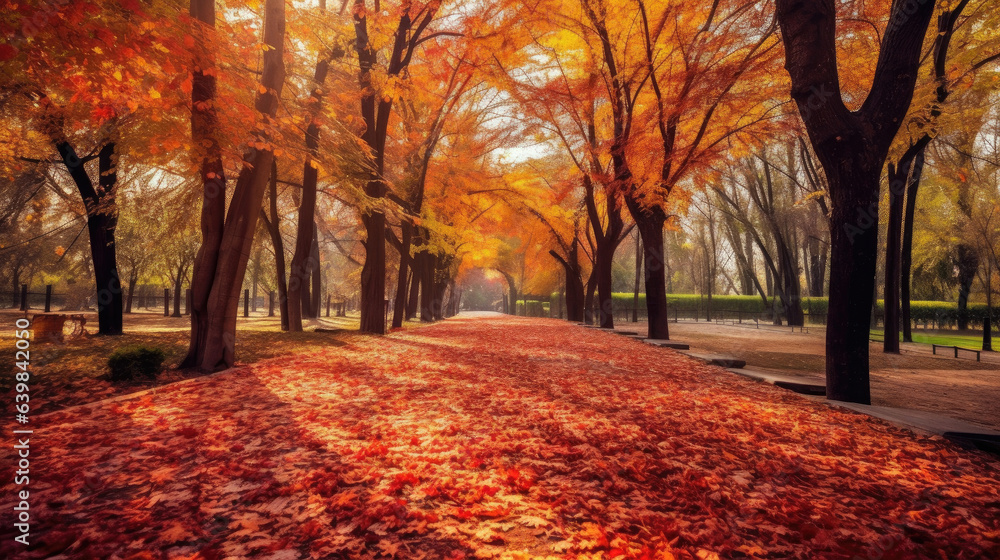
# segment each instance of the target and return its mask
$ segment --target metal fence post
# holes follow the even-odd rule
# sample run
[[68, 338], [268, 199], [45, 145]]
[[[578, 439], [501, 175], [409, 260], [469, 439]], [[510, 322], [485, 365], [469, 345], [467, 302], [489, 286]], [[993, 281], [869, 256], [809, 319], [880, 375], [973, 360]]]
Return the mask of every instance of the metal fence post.
[[28, 288], [27, 284], [21, 284], [21, 292], [20, 311], [28, 311]]
[[243, 317], [249, 317], [249, 300], [250, 296], [249, 293], [249, 289], [244, 289], [244, 312]]
[[164, 316], [170, 316], [170, 305], [169, 303], [170, 291], [167, 287], [164, 290]]
[[45, 305], [44, 310], [47, 313], [51, 311], [51, 307], [52, 291], [53, 285], [46, 285], [45, 301]]

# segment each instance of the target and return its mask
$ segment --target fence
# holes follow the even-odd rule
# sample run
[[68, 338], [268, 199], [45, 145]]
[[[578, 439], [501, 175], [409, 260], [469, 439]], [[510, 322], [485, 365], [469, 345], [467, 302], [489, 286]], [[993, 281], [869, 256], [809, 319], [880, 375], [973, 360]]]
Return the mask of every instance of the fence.
[[[28, 285], [22, 284], [20, 291], [14, 292], [0, 292], [0, 301], [10, 301], [12, 308], [22, 311], [30, 311], [34, 310], [46, 312], [73, 310], [91, 310], [95, 308], [94, 296], [75, 302], [71, 301], [69, 294], [56, 292], [53, 285], [46, 285], [42, 291], [31, 290]], [[158, 292], [150, 294], [152, 287], [143, 286], [130, 296], [123, 294], [123, 312], [127, 314], [136, 311], [162, 310], [164, 316], [174, 316], [189, 315], [191, 307], [191, 289], [185, 289], [184, 296], [178, 300], [170, 289], [164, 288], [161, 296]], [[242, 317], [249, 317], [251, 310], [255, 312], [266, 307], [268, 316], [275, 316], [278, 300], [276, 293], [272, 291], [263, 296], [251, 297], [249, 289], [245, 289], [242, 299]], [[326, 303], [326, 316], [330, 318], [331, 312], [338, 317], [346, 316], [349, 304], [346, 300], [334, 301], [332, 295], [327, 294]]]

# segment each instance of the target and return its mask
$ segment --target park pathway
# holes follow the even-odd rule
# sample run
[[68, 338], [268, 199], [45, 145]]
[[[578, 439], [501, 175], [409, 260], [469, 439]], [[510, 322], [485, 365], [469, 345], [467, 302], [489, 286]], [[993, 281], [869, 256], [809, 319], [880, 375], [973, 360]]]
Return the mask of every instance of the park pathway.
[[[940, 438], [920, 437], [863, 415], [840, 411], [637, 341], [555, 320], [491, 316], [461, 317], [381, 337], [351, 336], [325, 350], [279, 358], [131, 396], [67, 409], [34, 419], [31, 454], [31, 546], [14, 544], [9, 521], [0, 528], [0, 558], [163, 558], [502, 558], [763, 558], [1000, 557], [1000, 463], [989, 455], [960, 449]], [[0, 489], [0, 508], [11, 513], [17, 486]], [[10, 444], [3, 451], [4, 464], [14, 464]]]

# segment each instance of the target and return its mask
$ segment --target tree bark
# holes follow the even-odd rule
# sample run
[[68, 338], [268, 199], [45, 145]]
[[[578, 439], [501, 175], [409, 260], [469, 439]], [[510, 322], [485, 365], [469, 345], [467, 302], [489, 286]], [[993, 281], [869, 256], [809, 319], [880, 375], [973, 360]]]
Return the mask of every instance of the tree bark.
[[182, 317], [181, 306], [181, 299], [184, 271], [184, 267], [179, 267], [176, 273], [174, 285], [174, 292], [173, 296], [174, 302], [174, 310], [171, 316], [174, 317]]
[[595, 323], [594, 304], [594, 299], [596, 287], [596, 265], [591, 271], [585, 287], [584, 310], [584, 322], [589, 325]]
[[277, 209], [277, 163], [275, 159], [272, 163], [269, 192], [270, 208], [270, 219], [261, 208], [261, 217], [269, 233], [273, 248], [275, 257], [276, 278], [281, 330], [288, 331], [290, 327], [285, 260], [283, 241], [280, 231], [280, 216]]
[[913, 226], [914, 222], [916, 201], [924, 162], [924, 150], [920, 150], [915, 157], [910, 179], [907, 187], [905, 211], [903, 225], [902, 243], [901, 254], [900, 311], [904, 342], [912, 342], [912, 323], [910, 310]]
[[401, 242], [399, 251], [400, 259], [395, 299], [393, 309], [392, 328], [401, 328], [406, 314], [408, 278], [411, 258], [410, 251], [412, 236], [412, 226], [405, 220], [401, 226]]
[[[318, 264], [310, 258], [315, 230], [315, 216], [318, 176], [318, 168], [315, 160], [318, 153], [320, 134], [319, 117], [321, 113], [324, 95], [323, 88], [328, 74], [329, 64], [329, 57], [323, 54], [316, 63], [308, 113], [308, 124], [305, 134], [306, 157], [303, 169], [302, 198], [299, 208], [295, 247], [290, 267], [292, 278], [289, 283], [288, 292], [291, 307], [295, 307], [298, 312], [294, 312], [289, 319], [289, 329], [298, 332], [302, 330], [301, 315], [305, 298], [303, 288], [307, 280], [318, 268]], [[325, 0], [321, 4], [321, 11], [325, 9]], [[312, 312], [308, 316], [315, 317], [318, 313]]]
[[117, 161], [116, 146], [114, 142], [105, 142], [98, 154], [99, 179], [97, 189], [84, 167], [84, 162], [78, 157], [74, 147], [62, 136], [61, 115], [53, 129], [56, 148], [80, 193], [87, 213], [87, 225], [90, 241], [91, 257], [94, 269], [98, 312], [99, 335], [120, 335], [123, 331], [122, 315], [123, 307], [122, 289], [117, 267], [115, 236], [117, 224]]
[[[205, 322], [203, 332], [198, 333], [189, 352], [195, 365], [204, 371], [213, 371], [232, 367], [235, 360], [235, 340], [236, 318], [240, 293], [253, 237], [274, 155], [271, 148], [253, 149], [244, 155], [245, 164], [238, 176], [230, 206], [221, 230], [221, 236], [215, 261], [210, 267], [214, 272], [200, 289], [209, 288], [202, 318]], [[254, 107], [265, 119], [274, 117], [284, 81], [285, 4], [283, 0], [266, 0], [264, 8], [264, 29], [263, 42], [272, 48], [263, 53], [263, 64], [261, 82], [263, 92], [258, 94]], [[207, 227], [209, 236], [215, 233], [218, 224], [212, 223]], [[204, 138], [204, 131], [196, 130], [194, 135], [196, 139]], [[268, 146], [268, 138], [261, 136], [256, 141]], [[206, 203], [212, 204], [210, 193], [206, 188]], [[192, 5], [199, 4], [204, 0], [193, 0]], [[211, 5], [214, 13], [214, 2], [206, 2]], [[202, 178], [210, 181], [215, 176]], [[192, 121], [197, 119], [193, 110]]]
[[668, 314], [666, 292], [663, 241], [663, 228], [666, 218], [661, 207], [657, 206], [648, 213], [646, 218], [637, 222], [642, 243], [644, 280], [645, 285], [648, 329], [647, 338], [654, 339], [669, 340]]
[[318, 239], [318, 229], [314, 222], [313, 229], [313, 237], [311, 246], [310, 259], [312, 263], [310, 272], [311, 282], [311, 291], [310, 295], [311, 299], [309, 316], [312, 318], [319, 318], [321, 305], [322, 293], [322, 277], [321, 258]]
[[877, 250], [878, 191], [881, 172], [892, 141], [910, 106], [919, 67], [922, 43], [935, 6], [933, 0], [920, 3], [893, 2], [889, 22], [883, 37], [870, 92], [862, 106], [856, 111], [847, 110], [840, 94], [836, 56], [836, 6], [833, 0], [802, 2], [795, 0], [777, 0], [777, 15], [786, 52], [785, 66], [792, 80], [792, 96], [798, 107], [814, 149], [826, 173], [833, 207], [831, 214], [831, 274], [826, 350], [827, 397], [831, 399], [870, 404], [868, 336], [874, 290]]
[[191, 131], [193, 144], [200, 159], [199, 171], [203, 192], [200, 225], [202, 240], [194, 263], [191, 287], [191, 335], [188, 353], [180, 365], [181, 369], [200, 366], [207, 340], [209, 315], [208, 300], [216, 270], [224, 226], [226, 206], [226, 180], [221, 148], [215, 135], [219, 125], [215, 104], [217, 86], [215, 74], [214, 46], [215, 40], [215, 0], [190, 0], [190, 14], [195, 21], [196, 52], [193, 62]]
[[550, 255], [557, 259], [564, 268], [566, 289], [565, 294], [568, 321], [584, 322], [584, 286], [582, 282], [580, 266], [578, 259], [578, 242], [575, 238], [570, 247], [569, 255], [565, 259], [554, 251], [550, 251]]
[[419, 296], [421, 279], [423, 276], [423, 269], [424, 263], [423, 252], [418, 252], [413, 257], [411, 261], [411, 266], [412, 270], [409, 291], [406, 302], [406, 320], [412, 320], [416, 319], [419, 306]]
[[435, 280], [436, 264], [436, 255], [425, 251], [423, 253], [424, 263], [421, 271], [423, 276], [421, 279], [420, 302], [420, 318], [421, 322], [433, 322], [435, 318], [435, 310], [436, 288]]
[[638, 311], [640, 284], [642, 273], [642, 257], [641, 238], [637, 229], [635, 244], [635, 263], [634, 286], [632, 313], [632, 323], [638, 322]]
[[[392, 110], [393, 98], [377, 93], [373, 80], [373, 71], [378, 62], [378, 55], [369, 39], [366, 0], [355, 0], [354, 22], [359, 68], [359, 84], [363, 92], [360, 103], [362, 116], [366, 126], [363, 138], [371, 152], [369, 178], [365, 188], [366, 194], [374, 200], [373, 209], [363, 213], [362, 221], [367, 237], [364, 245], [366, 256], [361, 275], [361, 332], [385, 334], [385, 276], [386, 272], [385, 227], [385, 215], [379, 204], [387, 191], [383, 176], [387, 131]], [[421, 41], [421, 36], [436, 14], [439, 4], [431, 3], [418, 12], [417, 21], [412, 20], [411, 10], [403, 8], [395, 33], [391, 52], [387, 58], [386, 76], [397, 76], [407, 68], [414, 51]]]
[[125, 302], [125, 307], [124, 312], [130, 314], [132, 313], [132, 307], [134, 296], [136, 286], [138, 277], [133, 274], [129, 279], [127, 294]]
[[969, 324], [968, 301], [974, 279], [979, 266], [979, 257], [975, 247], [964, 243], [957, 246], [954, 260], [958, 273], [957, 324], [959, 330], [967, 330]]

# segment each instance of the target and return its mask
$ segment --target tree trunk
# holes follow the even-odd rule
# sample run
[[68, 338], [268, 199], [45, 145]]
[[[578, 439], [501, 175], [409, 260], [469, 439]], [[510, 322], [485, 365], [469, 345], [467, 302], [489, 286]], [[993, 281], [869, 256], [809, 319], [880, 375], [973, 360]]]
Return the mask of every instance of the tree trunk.
[[[319, 145], [320, 131], [318, 117], [322, 109], [323, 87], [328, 74], [329, 62], [326, 57], [320, 56], [315, 68], [309, 107], [309, 122], [305, 135], [306, 156], [303, 172], [303, 181], [302, 198], [299, 208], [295, 247], [291, 264], [291, 273], [293, 277], [289, 284], [288, 296], [291, 306], [296, 306], [299, 310], [303, 309], [304, 292], [303, 288], [307, 279], [317, 265], [310, 257], [315, 229], [315, 214], [318, 176], [318, 169], [315, 162]], [[290, 331], [302, 331], [301, 312], [290, 317]], [[297, 283], [294, 278], [300, 278]]]
[[663, 228], [666, 217], [661, 208], [656, 206], [655, 211], [643, 215], [643, 219], [637, 221], [643, 248], [643, 262], [648, 328], [647, 338], [654, 339], [669, 340], [668, 314], [666, 292], [663, 240]]
[[635, 244], [635, 263], [634, 286], [632, 313], [632, 323], [638, 322], [638, 311], [639, 299], [640, 283], [642, 271], [642, 252], [640, 235], [637, 229]]
[[408, 222], [404, 221], [401, 227], [401, 243], [399, 251], [400, 256], [400, 260], [395, 299], [393, 309], [392, 328], [401, 328], [405, 315], [407, 300], [407, 282], [411, 257], [410, 252], [412, 233], [412, 227]]
[[615, 245], [609, 238], [598, 244], [596, 255], [597, 313], [598, 325], [602, 328], [610, 329], [614, 328], [613, 306], [613, 297], [612, 293], [613, 279], [612, 273]]
[[879, 171], [859, 172], [840, 176], [828, 173], [828, 179], [834, 202], [831, 220], [831, 267], [836, 273], [831, 275], [826, 345], [827, 395], [829, 399], [869, 404], [870, 398], [868, 341], [875, 283], [878, 233], [877, 222]]
[[[240, 291], [270, 169], [274, 155], [270, 149], [252, 150], [244, 155], [245, 164], [237, 179], [229, 209], [222, 227], [215, 261], [209, 265], [213, 272], [201, 289], [208, 289], [207, 299], [200, 320], [204, 321], [204, 329], [197, 332], [193, 329], [193, 343], [188, 355], [194, 363], [204, 371], [212, 371], [232, 367], [235, 359], [235, 330]], [[274, 118], [285, 76], [283, 59], [285, 31], [285, 3], [281, 0], [266, 0], [264, 10], [264, 31], [263, 42], [273, 48], [264, 52], [261, 85], [264, 92], [257, 95], [255, 109], [262, 115]], [[194, 139], [204, 139], [204, 132], [195, 126], [197, 110], [192, 112]], [[218, 224], [210, 223], [202, 233], [211, 238]], [[206, 199], [203, 204], [212, 205], [210, 193], [206, 187]], [[192, 12], [196, 4], [202, 4], [204, 0], [192, 0]], [[257, 142], [267, 144], [267, 137], [259, 137]], [[214, 2], [206, 2], [210, 7], [214, 14]], [[210, 181], [215, 176], [202, 178]]]
[[421, 279], [420, 302], [420, 320], [423, 322], [433, 322], [435, 315], [434, 309], [436, 292], [435, 276], [436, 262], [436, 255], [425, 251], [423, 252], [424, 263], [421, 271], [423, 276]]
[[124, 312], [130, 314], [132, 313], [132, 307], [137, 280], [138, 278], [136, 274], [131, 275], [129, 280]]
[[311, 283], [312, 283], [310, 296], [311, 296], [310, 312], [309, 316], [312, 318], [319, 318], [321, 305], [322, 279], [320, 255], [318, 239], [318, 229], [314, 222], [313, 231], [313, 236], [310, 257], [312, 264], [310, 268]]
[[261, 214], [269, 233], [273, 248], [275, 257], [276, 278], [281, 330], [289, 331], [289, 311], [285, 265], [285, 257], [282, 237], [280, 233], [280, 216], [277, 209], [277, 163], [275, 159], [272, 163], [270, 182], [270, 219], [261, 209]]
[[915, 157], [913, 167], [907, 189], [905, 211], [903, 223], [902, 244], [900, 260], [901, 264], [900, 297], [900, 310], [904, 342], [912, 342], [912, 323], [910, 310], [913, 226], [914, 222], [916, 201], [924, 162], [924, 150], [920, 150]]
[[200, 222], [202, 241], [194, 263], [191, 285], [191, 335], [188, 353], [180, 365], [182, 369], [201, 365], [208, 334], [208, 299], [216, 272], [225, 219], [226, 203], [226, 180], [221, 148], [216, 137], [216, 132], [219, 126], [215, 103], [217, 89], [214, 54], [215, 4], [214, 0], [190, 0], [190, 14], [194, 20], [197, 49], [193, 62], [191, 127], [192, 143], [200, 156], [200, 177], [203, 188], [203, 195]]
[[422, 251], [416, 253], [411, 260], [411, 267], [412, 269], [409, 292], [406, 302], [406, 320], [416, 320], [419, 304], [420, 283], [423, 276], [423, 268], [425, 264], [424, 254]]
[[936, 2], [911, 3], [893, 2], [869, 93], [861, 108], [850, 112], [841, 98], [837, 72], [837, 30], [836, 3], [832, 0], [799, 1], [777, 0], [776, 12], [786, 53], [785, 64], [792, 81], [792, 97], [796, 102], [814, 150], [826, 172], [831, 200], [831, 275], [826, 350], [827, 395], [828, 399], [870, 404], [868, 336], [877, 261], [879, 180], [890, 146], [911, 104], [925, 34]]
[[181, 299], [184, 271], [184, 267], [182, 266], [177, 269], [174, 285], [174, 310], [171, 316], [174, 317], [182, 317], [181, 306]]
[[906, 184], [911, 166], [909, 161], [901, 161], [899, 167], [890, 163], [888, 173], [889, 201], [889, 212], [885, 245], [886, 249], [884, 275], [883, 300], [884, 310], [883, 349], [885, 353], [899, 353], [900, 317], [901, 243], [901, 232], [904, 210], [904, 198], [906, 191]]
[[955, 264], [958, 270], [958, 282], [957, 321], [959, 330], [967, 330], [969, 324], [968, 301], [974, 279], [979, 266], [979, 257], [975, 248], [967, 244], [960, 244], [956, 248]]
[[596, 267], [592, 269], [587, 282], [585, 290], [584, 307], [584, 322], [589, 325], [594, 324], [595, 323], [594, 304], [594, 299], [596, 287]]
[[570, 247], [569, 255], [564, 259], [554, 251], [550, 251], [551, 255], [558, 260], [564, 269], [566, 286], [565, 297], [568, 321], [584, 322], [585, 297], [578, 257], [578, 241], [574, 239]]
[[122, 290], [117, 267], [115, 237], [117, 222], [116, 190], [117, 186], [117, 161], [116, 146], [114, 142], [107, 142], [98, 153], [99, 173], [98, 189], [94, 188], [93, 182], [85, 170], [83, 161], [78, 157], [74, 148], [61, 137], [62, 131], [58, 130], [53, 138], [61, 138], [56, 143], [56, 147], [82, 197], [87, 213], [87, 225], [90, 241], [91, 257], [94, 269], [98, 312], [99, 335], [118, 335], [123, 333], [122, 313], [123, 307]]

